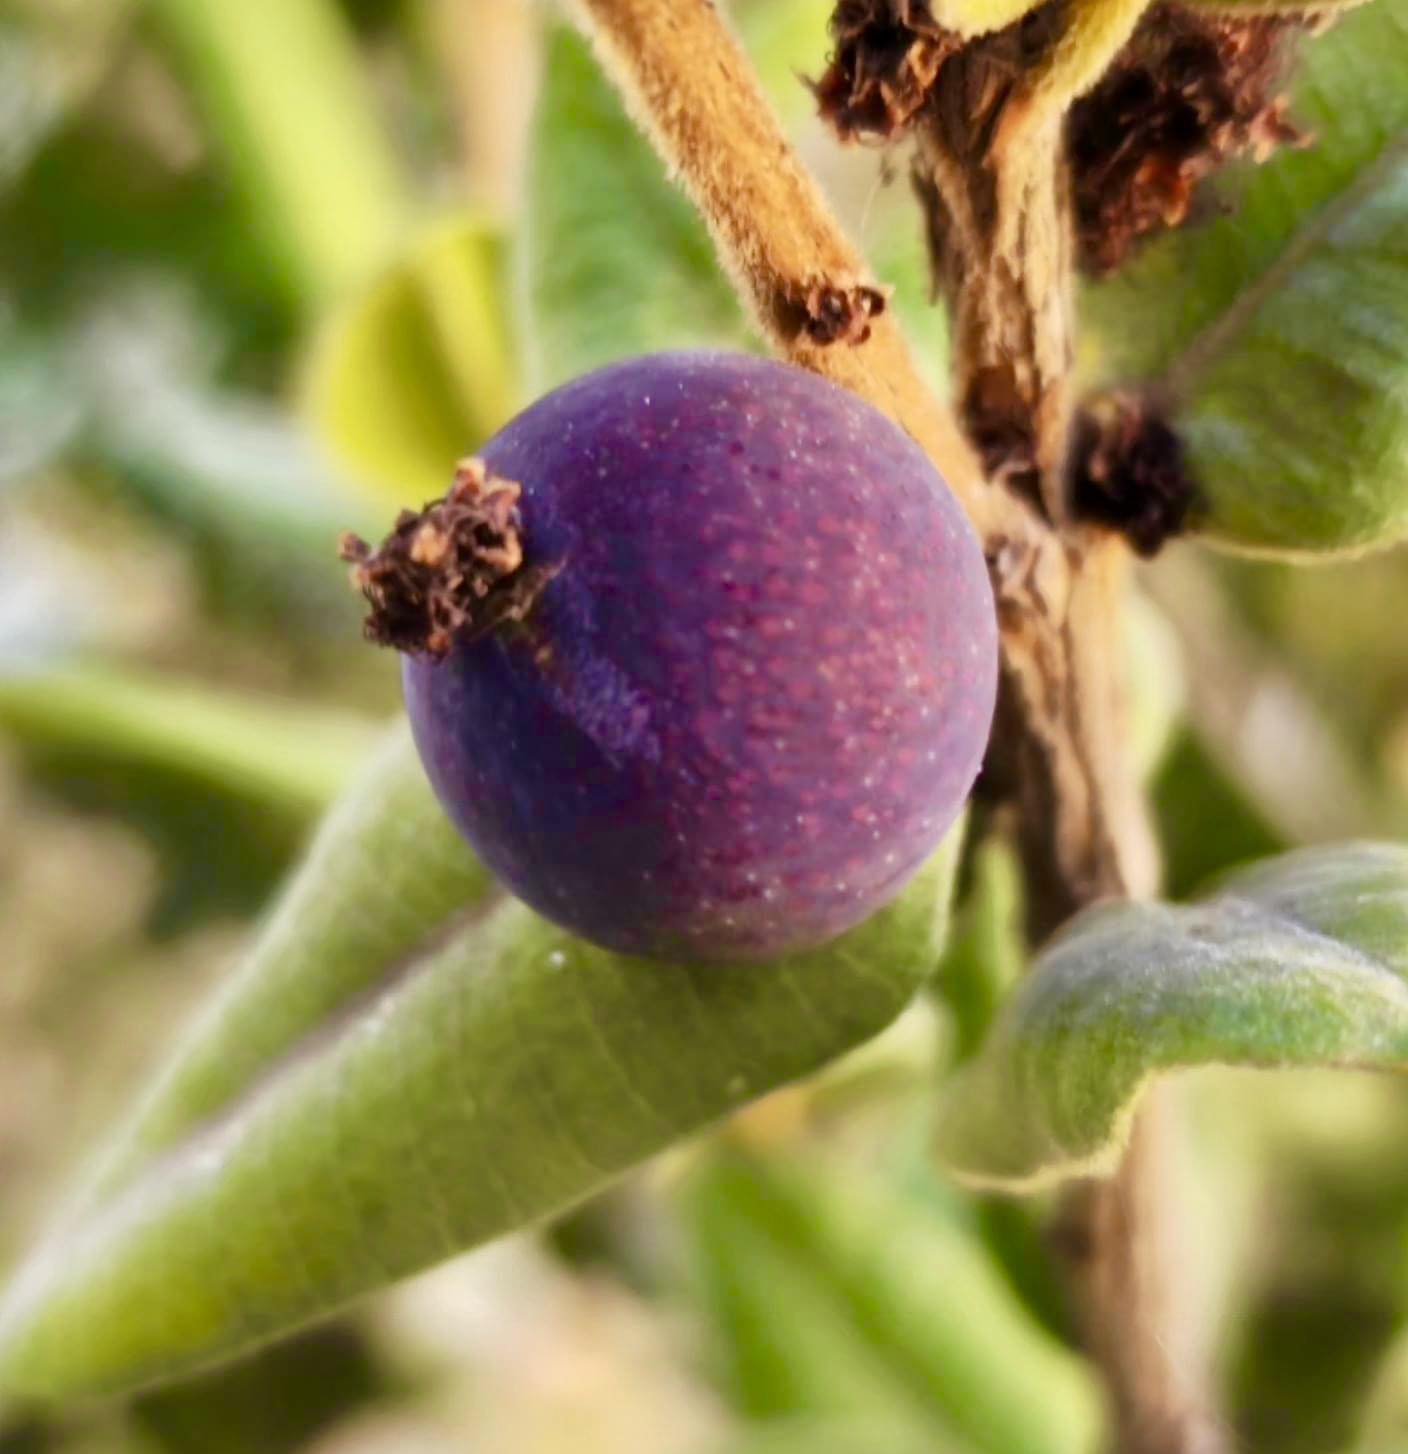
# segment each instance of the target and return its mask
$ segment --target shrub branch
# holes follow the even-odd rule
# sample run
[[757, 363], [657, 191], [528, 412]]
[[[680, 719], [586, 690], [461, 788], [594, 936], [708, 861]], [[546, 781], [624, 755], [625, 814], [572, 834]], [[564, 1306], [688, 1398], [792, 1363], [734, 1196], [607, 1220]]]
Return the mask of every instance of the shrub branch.
[[[783, 356], [849, 388], [901, 423], [928, 452], [983, 533], [1004, 528], [1003, 514], [986, 488], [977, 460], [951, 417], [924, 383], [894, 319], [874, 308], [881, 294], [860, 255], [831, 214], [819, 188], [797, 159], [745, 56], [712, 5], [699, 0], [660, 4], [652, 0], [574, 0], [602, 61], [637, 121], [699, 209], [713, 235], [718, 255], [760, 328]], [[863, 344], [850, 345], [855, 334], [836, 327], [836, 314], [846, 309], [864, 314], [870, 333]], [[1022, 522], [1008, 521], [1007, 533], [1024, 533]]]
[[[1097, 14], [1098, 0], [1075, 0], [1074, 49], [1057, 44], [1029, 87], [1003, 90], [1021, 102], [1012, 112], [991, 111], [992, 156], [1007, 162], [974, 178], [975, 154], [927, 139], [927, 178], [950, 214], [968, 204], [982, 214], [981, 225], [952, 244], [967, 249], [962, 288], [984, 290], [995, 319], [1018, 330], [1023, 378], [1011, 417], [1030, 439], [1036, 489], [1013, 489], [977, 429], [988, 471], [950, 413], [924, 385], [898, 327], [875, 303], [883, 295], [793, 152], [740, 47], [709, 0], [573, 0], [636, 120], [707, 219], [723, 264], [777, 352], [867, 398], [917, 438], [961, 500], [982, 540], [992, 574], [1002, 634], [1003, 704], [991, 769], [1019, 798], [1036, 928], [1045, 932], [1097, 898], [1152, 893], [1158, 870], [1141, 790], [1125, 760], [1120, 606], [1129, 556], [1117, 537], [1068, 522], [1060, 483], [1069, 427], [1071, 234], [1055, 92], [1100, 74], [1091, 47], [1118, 44], [1137, 18], [1139, 4], [1124, 0]], [[1138, 1132], [1134, 1152], [1114, 1179], [1082, 1190], [1070, 1203], [1066, 1243], [1082, 1250], [1070, 1264], [1119, 1416], [1121, 1447], [1133, 1454], [1204, 1454], [1219, 1441], [1195, 1370], [1178, 1363], [1186, 1343], [1166, 1263], [1169, 1202], [1148, 1192], [1159, 1181], [1160, 1137]], [[968, 359], [1007, 365], [955, 295], [960, 336], [968, 329]], [[959, 375], [960, 400], [977, 386], [972, 369]]]

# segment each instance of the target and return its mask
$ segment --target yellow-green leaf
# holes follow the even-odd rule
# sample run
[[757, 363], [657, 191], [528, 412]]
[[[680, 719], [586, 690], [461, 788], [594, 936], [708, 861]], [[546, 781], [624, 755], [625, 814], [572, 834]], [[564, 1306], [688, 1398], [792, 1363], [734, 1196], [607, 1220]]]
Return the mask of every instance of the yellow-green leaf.
[[352, 476], [405, 508], [444, 494], [457, 459], [477, 448], [509, 418], [519, 400], [509, 346], [502, 248], [496, 234], [480, 219], [471, 217], [444, 223], [419, 238], [404, 256], [333, 314], [316, 339], [304, 380], [304, 402], [314, 427]]

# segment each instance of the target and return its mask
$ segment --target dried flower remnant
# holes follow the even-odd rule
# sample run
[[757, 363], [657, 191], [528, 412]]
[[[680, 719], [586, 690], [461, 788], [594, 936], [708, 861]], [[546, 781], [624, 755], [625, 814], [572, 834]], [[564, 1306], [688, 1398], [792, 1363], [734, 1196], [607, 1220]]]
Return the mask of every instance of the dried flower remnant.
[[844, 141], [867, 136], [889, 141], [900, 134], [923, 106], [946, 60], [962, 47], [962, 38], [935, 22], [926, 0], [840, 0], [830, 24], [836, 46], [829, 68], [814, 87], [821, 113]]
[[519, 509], [520, 485], [493, 475], [479, 459], [461, 460], [448, 495], [420, 512], [403, 510], [383, 544], [375, 549], [351, 532], [342, 538], [339, 554], [352, 565], [352, 580], [372, 606], [365, 628], [369, 640], [410, 653], [443, 659], [455, 643], [478, 639], [503, 622], [522, 620], [553, 573], [552, 567], [525, 566]]
[[1262, 162], [1280, 146], [1304, 144], [1306, 138], [1287, 117], [1287, 98], [1281, 93], [1290, 36], [1310, 24], [1305, 16], [1269, 15], [1238, 18], [1202, 14], [1177, 5], [1161, 4], [1152, 9], [1101, 82], [1071, 109], [1068, 130], [1080, 264], [1086, 272], [1100, 276], [1119, 268], [1140, 238], [1183, 224], [1193, 215], [1198, 184], [1229, 161], [1244, 158]]
[[871, 320], [884, 313], [888, 303], [887, 290], [864, 284], [841, 286], [828, 281], [810, 284], [800, 305], [801, 320], [800, 327], [814, 342], [825, 345], [840, 343], [855, 345], [866, 343], [871, 335]]
[[1118, 529], [1141, 556], [1153, 556], [1169, 538], [1181, 533], [1199, 495], [1187, 463], [1182, 440], [1153, 401], [1132, 394], [1112, 394], [1079, 412], [1072, 434], [1072, 496], [1077, 516]]

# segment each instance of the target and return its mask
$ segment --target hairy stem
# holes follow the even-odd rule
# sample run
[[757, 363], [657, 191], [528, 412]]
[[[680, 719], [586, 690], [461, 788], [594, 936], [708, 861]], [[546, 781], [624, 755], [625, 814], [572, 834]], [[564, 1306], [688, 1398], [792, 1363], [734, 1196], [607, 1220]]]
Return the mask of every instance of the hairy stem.
[[[1104, 897], [1145, 897], [1155, 889], [1160, 866], [1147, 829], [1141, 789], [1123, 763], [1125, 705], [1116, 663], [1122, 659], [1120, 590], [1128, 561], [1122, 544], [1109, 540], [1080, 549], [1072, 573], [1072, 595], [1055, 663], [1037, 652], [1007, 654], [1003, 711], [1017, 716], [1004, 736], [1019, 805], [1023, 856], [1031, 898], [1033, 938], [1043, 939], [1079, 908]], [[1226, 1446], [1207, 1378], [1207, 1364], [1189, 1278], [1179, 1272], [1188, 1265], [1188, 1250], [1180, 1244], [1181, 1208], [1171, 1162], [1170, 1113], [1163, 1088], [1154, 1088], [1138, 1115], [1124, 1160], [1111, 1177], [1078, 1182], [1064, 1197], [1053, 1242], [1074, 1296], [1087, 1347], [1105, 1375], [1115, 1415], [1116, 1445], [1121, 1454], [1216, 1454]], [[1049, 831], [1051, 821], [1066, 825], [1064, 834]]]
[[[1124, 658], [1122, 603], [1129, 558], [1120, 541], [1086, 531], [1074, 531], [1054, 547], [1046, 539], [1027, 557], [1011, 542], [1001, 542], [993, 559], [1004, 648], [1001, 700], [990, 763], [999, 790], [1017, 799], [1033, 941], [1039, 943], [1081, 908], [1105, 898], [1149, 896], [1157, 886], [1159, 867], [1142, 791], [1127, 761], [1126, 707], [1118, 665]], [[1053, 548], [1062, 550], [1064, 570], [1043, 575]]]
[[[935, 269], [949, 298], [955, 324], [955, 394], [990, 476], [1038, 505], [1068, 555], [1068, 596], [1057, 632], [1030, 618], [1025, 600], [1003, 600], [1005, 637], [1025, 646], [1004, 654], [1004, 731], [998, 738], [1018, 801], [1035, 939], [1043, 939], [1079, 909], [1102, 898], [1148, 896], [1160, 875], [1141, 790], [1126, 756], [1121, 594], [1129, 556], [1122, 543], [1085, 532], [1070, 522], [1067, 461], [1071, 431], [1071, 372], [1074, 349], [1074, 239], [1064, 141], [1065, 108], [1123, 44], [1142, 10], [1142, 0], [1077, 0], [1067, 11], [1034, 12], [1029, 22], [972, 44], [941, 71], [921, 121], [915, 183], [926, 208]], [[1141, 1114], [1122, 1165], [1112, 1177], [1079, 1185], [1065, 1199], [1058, 1238], [1090, 1351], [1104, 1371], [1115, 1411], [1118, 1447], [1127, 1454], [1207, 1454], [1221, 1445], [1185, 1283], [1177, 1277], [1179, 1214], [1164, 1117], [1152, 1107]]]
[[947, 294], [954, 321], [956, 380], [961, 413], [990, 475], [1039, 501], [1048, 519], [1059, 526], [1069, 518], [1066, 463], [1071, 417], [1071, 376], [1074, 346], [1074, 239], [1065, 135], [1066, 113], [1072, 101], [1096, 82], [1129, 38], [1148, 0], [1068, 0], [1031, 8], [1020, 21], [971, 41], [942, 67], [919, 121], [915, 182], [927, 214], [936, 277]]
[[[1098, 897], [1151, 893], [1158, 871], [1141, 792], [1126, 761], [1119, 664], [1120, 599], [1127, 556], [1120, 542], [1065, 523], [1062, 489], [1071, 344], [1070, 235], [1060, 137], [1042, 89], [1017, 90], [1011, 69], [976, 69], [944, 132], [930, 127], [924, 179], [945, 208], [939, 245], [961, 251], [965, 275], [952, 287], [968, 369], [958, 395], [967, 402], [994, 380], [1020, 440], [1033, 490], [1008, 489], [1016, 473], [994, 458], [969, 406], [964, 413], [986, 459], [980, 462], [952, 417], [923, 384], [898, 328], [868, 305], [871, 276], [791, 148], [713, 0], [573, 0], [637, 119], [706, 217], [722, 260], [765, 333], [784, 357], [837, 381], [878, 406], [920, 441], [967, 509], [989, 557], [1002, 632], [1004, 699], [996, 774], [1009, 770], [1024, 810], [1024, 855], [1033, 884], [1035, 922], [1044, 932]], [[1186, 1340], [1170, 1324], [1178, 1309], [1151, 1290], [1175, 1284], [1164, 1274], [1171, 1204], [1150, 1192], [1159, 1139], [1142, 1130], [1122, 1171], [1073, 1205], [1070, 1244], [1085, 1247], [1075, 1278], [1120, 1417], [1120, 1446], [1131, 1454], [1205, 1454], [1213, 1427], [1178, 1360]], [[962, 147], [964, 104], [980, 102], [992, 126]], [[1015, 95], [1022, 103], [1022, 118], [1007, 123], [1005, 105]], [[1172, 1443], [1145, 1436], [1153, 1428], [1184, 1431]], [[1039, 28], [1060, 17], [1053, 8], [1022, 43], [1043, 41]], [[1080, 0], [1074, 9], [1086, 17], [1101, 0]]]
[[[898, 326], [886, 315], [865, 318], [869, 334], [863, 345], [824, 341], [828, 330], [817, 326], [836, 309], [859, 312], [872, 280], [863, 260], [833, 217], [817, 185], [796, 157], [741, 48], [708, 0], [575, 0], [607, 70], [619, 86], [635, 118], [695, 202], [710, 228], [723, 263], [762, 330], [782, 355], [853, 390], [902, 424], [930, 454], [982, 533], [1002, 529], [1004, 510], [984, 482], [977, 460], [949, 414], [925, 386]], [[1008, 520], [1008, 532], [1025, 535], [1030, 526], [1019, 518]]]

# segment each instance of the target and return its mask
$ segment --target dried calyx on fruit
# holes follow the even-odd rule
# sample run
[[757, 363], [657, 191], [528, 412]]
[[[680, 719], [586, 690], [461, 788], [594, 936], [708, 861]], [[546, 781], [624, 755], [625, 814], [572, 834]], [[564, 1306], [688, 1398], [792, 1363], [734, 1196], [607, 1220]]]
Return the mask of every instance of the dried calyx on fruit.
[[455, 643], [471, 643], [505, 623], [523, 620], [553, 570], [542, 566], [524, 570], [518, 483], [492, 476], [482, 460], [471, 457], [459, 462], [449, 494], [419, 512], [403, 511], [383, 544], [375, 549], [351, 532], [342, 537], [339, 554], [352, 565], [352, 580], [373, 607], [365, 623], [369, 640], [404, 651], [443, 659]]
[[413, 731], [431, 782], [451, 818], [504, 883], [542, 913], [604, 946], [655, 957], [743, 961], [811, 947], [856, 924], [895, 893], [933, 851], [961, 809], [983, 757], [994, 704], [998, 652], [994, 606], [981, 549], [958, 505], [917, 445], [851, 393], [792, 367], [744, 356], [698, 353], [644, 357], [588, 375], [537, 402], [490, 441], [441, 503], [402, 517], [380, 550], [349, 540], [355, 578], [373, 606], [368, 635], [405, 651], [403, 681]]

